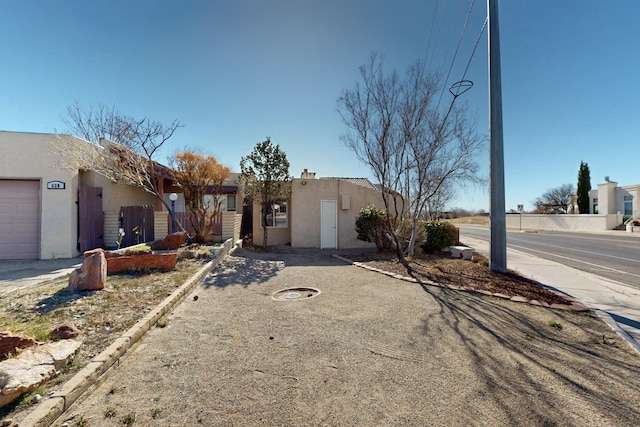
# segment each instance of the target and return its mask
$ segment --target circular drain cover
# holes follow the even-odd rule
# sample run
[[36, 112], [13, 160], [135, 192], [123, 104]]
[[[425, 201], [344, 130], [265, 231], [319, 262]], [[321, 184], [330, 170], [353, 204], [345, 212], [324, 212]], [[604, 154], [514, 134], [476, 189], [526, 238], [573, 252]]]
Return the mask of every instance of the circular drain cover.
[[312, 298], [320, 294], [320, 290], [315, 288], [305, 287], [296, 287], [292, 288], [288, 288], [277, 291], [272, 294], [272, 298], [276, 300], [299, 300]]

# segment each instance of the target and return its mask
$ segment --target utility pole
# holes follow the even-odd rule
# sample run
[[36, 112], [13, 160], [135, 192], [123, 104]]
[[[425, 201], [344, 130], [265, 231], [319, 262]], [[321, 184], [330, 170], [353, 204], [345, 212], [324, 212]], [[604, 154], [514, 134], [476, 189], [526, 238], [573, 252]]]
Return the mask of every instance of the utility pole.
[[507, 267], [506, 244], [506, 228], [504, 170], [503, 132], [502, 113], [501, 76], [498, 14], [498, 0], [487, 0], [488, 16], [489, 86], [490, 145], [490, 270], [505, 272]]

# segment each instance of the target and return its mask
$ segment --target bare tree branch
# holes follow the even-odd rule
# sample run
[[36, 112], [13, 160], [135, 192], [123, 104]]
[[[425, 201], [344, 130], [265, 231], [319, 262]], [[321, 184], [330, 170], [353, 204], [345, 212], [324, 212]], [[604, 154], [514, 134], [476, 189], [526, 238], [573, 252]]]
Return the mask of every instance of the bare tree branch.
[[[475, 157], [483, 150], [485, 140], [475, 132], [475, 123], [468, 123], [466, 106], [450, 105], [448, 112], [444, 115], [437, 111], [434, 100], [440, 89], [439, 76], [427, 74], [421, 61], [408, 68], [402, 81], [395, 71], [385, 74], [382, 69], [383, 59], [373, 54], [368, 65], [360, 67], [361, 81], [357, 81], [352, 88], [343, 90], [338, 100], [338, 110], [348, 130], [341, 141], [355, 153], [358, 159], [369, 166], [382, 188], [382, 196], [398, 254], [401, 259], [404, 250], [413, 255], [419, 219], [433, 198], [452, 198], [457, 186], [485, 182], [477, 175], [479, 168]], [[406, 248], [400, 240], [400, 232], [406, 219], [413, 221], [413, 231]]]
[[68, 137], [59, 136], [57, 144], [51, 149], [65, 158], [65, 167], [70, 169], [91, 170], [98, 172], [114, 182], [139, 188], [157, 197], [169, 209], [168, 203], [162, 199], [162, 180], [157, 179], [163, 175], [163, 169], [153, 158], [166, 141], [170, 139], [182, 124], [176, 119], [167, 126], [147, 118], [137, 119], [121, 114], [112, 107], [101, 106], [84, 109], [77, 101], [67, 108], [63, 121], [68, 127], [66, 133], [79, 137], [91, 143], [96, 147], [82, 147], [70, 141]]

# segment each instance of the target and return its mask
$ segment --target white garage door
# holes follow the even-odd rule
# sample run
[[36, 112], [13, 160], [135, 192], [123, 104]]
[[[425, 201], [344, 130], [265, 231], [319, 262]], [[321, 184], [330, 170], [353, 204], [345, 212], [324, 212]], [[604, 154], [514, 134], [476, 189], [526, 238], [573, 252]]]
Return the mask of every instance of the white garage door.
[[39, 259], [40, 214], [40, 181], [14, 180], [0, 180], [0, 259]]

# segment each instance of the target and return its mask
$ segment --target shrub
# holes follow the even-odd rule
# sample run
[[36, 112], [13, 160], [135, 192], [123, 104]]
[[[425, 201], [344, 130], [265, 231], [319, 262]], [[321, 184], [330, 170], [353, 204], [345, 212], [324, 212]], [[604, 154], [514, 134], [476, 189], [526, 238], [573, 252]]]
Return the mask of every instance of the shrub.
[[378, 250], [382, 252], [390, 250], [391, 246], [391, 241], [387, 238], [388, 230], [387, 218], [385, 211], [372, 205], [361, 208], [358, 218], [356, 220], [356, 224], [357, 239], [375, 243]]
[[421, 247], [425, 252], [430, 253], [437, 251], [440, 251], [447, 247], [455, 244], [457, 239], [457, 229], [453, 224], [446, 222], [438, 222], [430, 221], [425, 224], [426, 238]]

